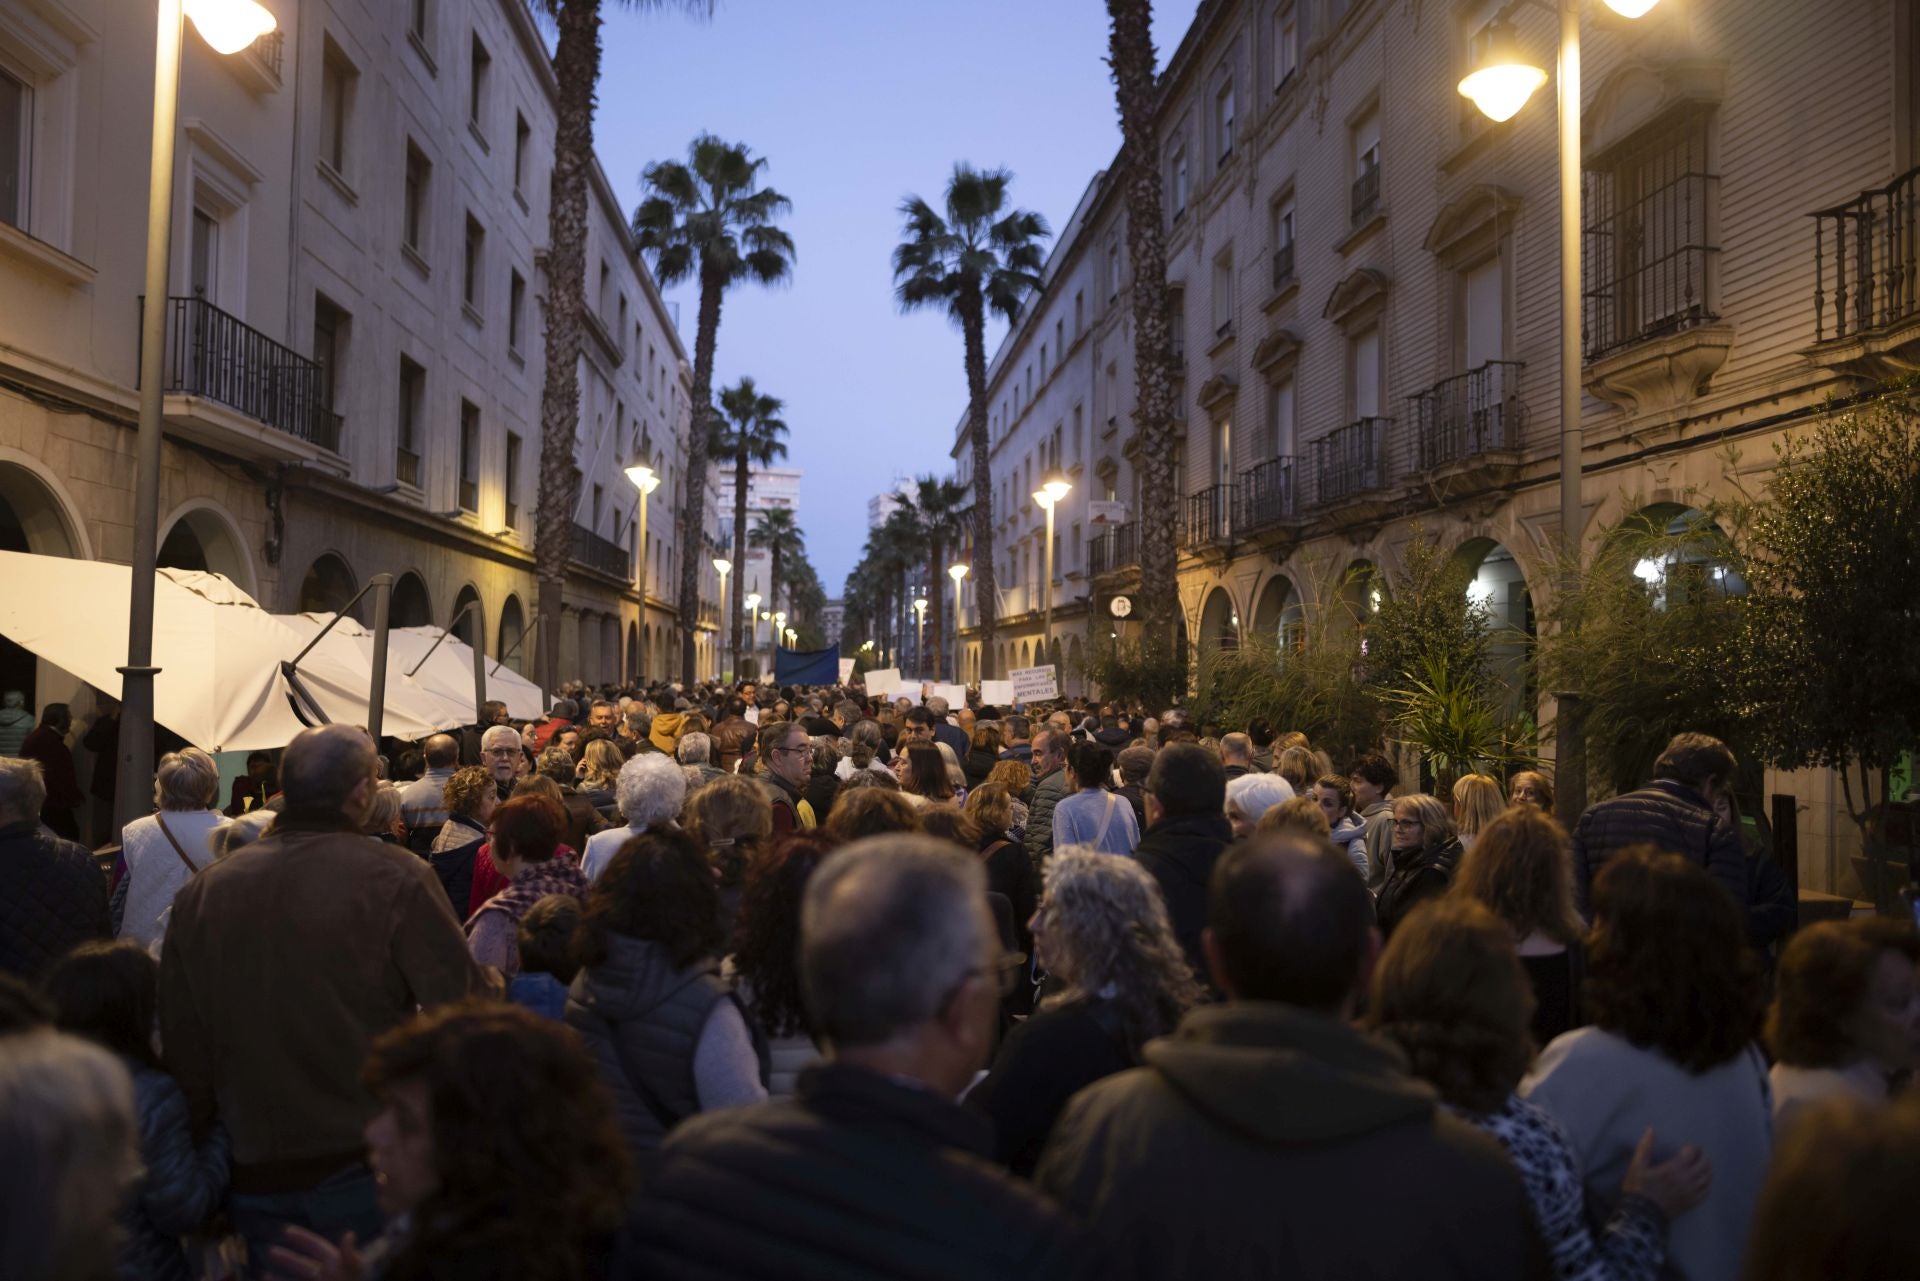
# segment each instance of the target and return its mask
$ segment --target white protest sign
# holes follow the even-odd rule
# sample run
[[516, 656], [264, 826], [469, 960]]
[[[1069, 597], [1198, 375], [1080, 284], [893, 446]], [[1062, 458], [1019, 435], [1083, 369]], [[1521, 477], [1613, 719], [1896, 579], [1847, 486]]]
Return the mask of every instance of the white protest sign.
[[865, 674], [865, 687], [869, 697], [890, 697], [894, 689], [901, 685], [899, 668], [872, 669]]
[[850, 658], [839, 658], [838, 663], [838, 682], [843, 685], [849, 682], [854, 672], [857, 660]]
[[1023, 669], [1013, 669], [1009, 671], [1015, 701], [1024, 704], [1048, 700], [1059, 696], [1054, 664]]
[[966, 707], [966, 686], [958, 684], [934, 684], [931, 688], [931, 696], [945, 699], [950, 711], [956, 712]]
[[1010, 704], [1014, 701], [1013, 682], [1006, 680], [983, 680], [980, 686], [982, 703], [989, 706], [1002, 707]]
[[757, 726], [759, 722], [760, 710], [756, 705], [749, 705], [744, 710], [743, 717], [749, 722]]
[[1093, 500], [1086, 504], [1091, 523], [1116, 525], [1126, 523], [1128, 519], [1128, 508], [1125, 503], [1111, 500]]

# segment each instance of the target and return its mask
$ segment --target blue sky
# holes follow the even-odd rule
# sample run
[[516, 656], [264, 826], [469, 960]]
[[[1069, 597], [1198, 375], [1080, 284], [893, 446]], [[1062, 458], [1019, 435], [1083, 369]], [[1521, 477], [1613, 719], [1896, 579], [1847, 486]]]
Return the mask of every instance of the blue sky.
[[[896, 207], [907, 192], [938, 201], [955, 160], [1012, 169], [1015, 203], [1042, 213], [1056, 229], [1067, 220], [1094, 172], [1112, 159], [1120, 136], [1106, 64], [1106, 6], [1094, 0], [721, 0], [711, 21], [607, 7], [595, 144], [616, 193], [630, 207], [640, 198], [640, 172], [650, 160], [683, 156], [687, 142], [702, 130], [745, 144], [770, 161], [766, 178], [795, 205], [786, 225], [797, 243], [798, 265], [793, 285], [774, 292], [744, 287], [729, 296], [719, 330], [715, 387], [752, 375], [763, 391], [785, 399], [791, 464], [804, 470], [800, 516], [812, 559], [830, 595], [837, 595], [864, 542], [866, 501], [898, 476], [949, 470], [952, 430], [966, 407], [960, 337], [940, 314], [900, 315], [892, 299], [890, 257], [901, 226]], [[1163, 0], [1156, 17], [1157, 45], [1163, 65], [1198, 6], [1196, 0]], [[684, 338], [691, 355], [694, 297], [683, 288], [667, 295], [680, 303]]]

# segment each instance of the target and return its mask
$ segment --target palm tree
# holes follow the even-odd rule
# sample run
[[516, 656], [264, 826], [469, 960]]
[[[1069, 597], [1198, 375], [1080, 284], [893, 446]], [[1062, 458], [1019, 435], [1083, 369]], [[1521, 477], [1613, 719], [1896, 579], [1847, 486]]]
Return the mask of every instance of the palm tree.
[[944, 583], [947, 577], [946, 551], [954, 546], [963, 535], [962, 517], [967, 505], [967, 489], [957, 481], [930, 475], [919, 478], [913, 504], [919, 527], [919, 534], [926, 544], [931, 622], [932, 670], [935, 681], [944, 679]]
[[769, 466], [788, 455], [783, 439], [789, 428], [779, 416], [784, 404], [780, 399], [759, 393], [752, 377], [742, 377], [734, 387], [723, 389], [718, 400], [723, 417], [717, 422], [712, 444], [715, 454], [734, 459], [733, 561], [742, 571], [734, 576], [729, 605], [732, 642], [731, 650], [733, 671], [740, 672], [745, 569], [747, 552], [747, 495], [750, 465]]
[[[771, 286], [791, 279], [794, 257], [792, 238], [772, 221], [790, 208], [790, 201], [771, 188], [756, 186], [767, 161], [753, 157], [747, 148], [703, 133], [690, 144], [686, 163], [663, 161], [649, 165], [642, 176], [650, 194], [634, 213], [633, 228], [643, 251], [653, 254], [655, 274], [663, 286], [697, 279], [699, 294], [692, 403], [702, 407], [711, 404], [714, 358], [723, 297], [728, 288], [745, 280]], [[703, 545], [708, 435], [696, 426], [690, 435], [684, 474], [684, 491], [677, 517], [677, 537], [683, 550], [678, 597], [681, 625], [682, 679], [691, 687], [696, 678], [694, 619], [698, 609], [700, 559], [689, 550]]]
[[[581, 475], [576, 457], [579, 409], [579, 360], [584, 316], [588, 179], [591, 162], [594, 102], [601, 61], [599, 37], [603, 0], [536, 0], [538, 8], [557, 28], [552, 65], [558, 88], [550, 191], [541, 426], [535, 544], [538, 630], [535, 657], [540, 684], [547, 690], [557, 689], [563, 591], [573, 543], [572, 517], [579, 499]], [[628, 7], [652, 10], [669, 6], [710, 15], [714, 0], [617, 0]]]
[[[751, 547], [769, 550], [770, 560], [768, 599], [768, 612], [782, 612], [779, 603], [783, 564], [789, 556], [804, 554], [804, 539], [790, 508], [774, 508], [760, 514], [750, 533]], [[785, 642], [776, 634], [776, 644]]]
[[911, 630], [911, 596], [908, 584], [909, 573], [925, 564], [925, 545], [918, 516], [910, 502], [903, 502], [891, 512], [879, 531], [882, 572], [888, 575], [892, 612], [890, 623], [898, 639], [896, 650], [904, 650]]
[[992, 675], [990, 655], [996, 627], [984, 322], [989, 308], [1013, 323], [1025, 295], [1039, 286], [1043, 258], [1039, 242], [1052, 234], [1039, 214], [1007, 207], [1007, 191], [1012, 175], [1005, 169], [977, 171], [964, 162], [957, 164], [947, 186], [944, 216], [917, 195], [901, 203], [905, 239], [895, 248], [893, 260], [897, 300], [904, 311], [939, 306], [962, 329], [969, 399], [968, 423], [974, 491], [972, 564], [983, 642], [982, 678]]
[[[1106, 0], [1110, 19], [1109, 55], [1122, 127], [1134, 332], [1138, 449], [1143, 495], [1172, 496], [1177, 450], [1173, 353], [1163, 220], [1157, 110], [1159, 105], [1151, 0]], [[1143, 638], [1150, 647], [1164, 646], [1171, 655], [1177, 608], [1174, 502], [1142, 503], [1134, 518], [1139, 529]]]

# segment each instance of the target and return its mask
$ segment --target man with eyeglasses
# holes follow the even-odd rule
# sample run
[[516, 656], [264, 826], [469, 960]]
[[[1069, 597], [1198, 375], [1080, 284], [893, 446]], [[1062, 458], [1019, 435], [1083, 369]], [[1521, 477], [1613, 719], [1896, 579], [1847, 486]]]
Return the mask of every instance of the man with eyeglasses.
[[496, 725], [487, 729], [482, 738], [481, 751], [482, 763], [493, 779], [500, 798], [507, 799], [518, 777], [520, 763], [525, 754], [520, 735], [509, 726]]
[[817, 817], [802, 791], [811, 774], [812, 745], [803, 727], [793, 722], [768, 723], [758, 735], [758, 753], [765, 770], [760, 779], [772, 804], [772, 833], [775, 839], [793, 832], [811, 830], [817, 826]]

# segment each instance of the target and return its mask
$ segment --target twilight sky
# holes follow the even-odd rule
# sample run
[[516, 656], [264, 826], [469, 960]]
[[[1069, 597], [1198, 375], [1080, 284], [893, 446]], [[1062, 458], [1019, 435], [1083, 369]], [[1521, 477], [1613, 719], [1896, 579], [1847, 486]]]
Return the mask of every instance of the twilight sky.
[[[896, 206], [910, 192], [938, 203], [955, 160], [1013, 170], [1012, 199], [1062, 227], [1095, 171], [1111, 161], [1120, 133], [1106, 64], [1107, 12], [1097, 0], [721, 0], [711, 22], [608, 6], [595, 144], [615, 191], [629, 208], [640, 199], [640, 172], [651, 160], [683, 157], [688, 141], [703, 130], [746, 144], [769, 160], [766, 180], [794, 202], [785, 225], [797, 243], [796, 279], [786, 290], [742, 288], [729, 295], [719, 332], [715, 389], [751, 374], [763, 391], [786, 400], [791, 465], [804, 470], [799, 515], [813, 561], [829, 594], [837, 597], [866, 537], [866, 500], [903, 476], [950, 470], [951, 433], [966, 408], [960, 336], [939, 313], [899, 314], [892, 297], [890, 255], [901, 228]], [[1156, 45], [1163, 66], [1195, 11], [1198, 0], [1162, 0], [1156, 15]], [[684, 286], [667, 295], [678, 303], [691, 357], [695, 294]], [[1004, 327], [987, 335], [990, 355]]]

